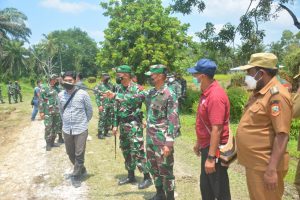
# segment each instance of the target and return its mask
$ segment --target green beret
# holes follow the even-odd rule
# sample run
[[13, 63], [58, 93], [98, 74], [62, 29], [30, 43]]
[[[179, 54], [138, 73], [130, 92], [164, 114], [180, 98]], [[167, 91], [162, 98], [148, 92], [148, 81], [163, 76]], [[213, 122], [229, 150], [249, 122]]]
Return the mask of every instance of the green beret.
[[158, 65], [154, 65], [150, 66], [150, 70], [144, 74], [148, 76], [149, 76], [153, 74], [160, 74], [165, 73], [166, 69], [167, 69], [166, 66], [165, 66], [161, 64], [156, 64]]
[[119, 73], [132, 73], [132, 68], [130, 66], [126, 65], [122, 65], [118, 67], [117, 68], [116, 72]]

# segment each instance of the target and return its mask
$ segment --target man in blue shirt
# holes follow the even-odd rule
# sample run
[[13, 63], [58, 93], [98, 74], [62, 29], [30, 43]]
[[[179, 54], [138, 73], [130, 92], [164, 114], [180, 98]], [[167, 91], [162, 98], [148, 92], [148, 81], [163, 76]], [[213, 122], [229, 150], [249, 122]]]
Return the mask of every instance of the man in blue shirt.
[[34, 121], [36, 116], [38, 112], [39, 100], [40, 92], [41, 82], [39, 79], [37, 82], [37, 85], [34, 89], [34, 96], [32, 101], [33, 103], [33, 109], [31, 117], [31, 121]]

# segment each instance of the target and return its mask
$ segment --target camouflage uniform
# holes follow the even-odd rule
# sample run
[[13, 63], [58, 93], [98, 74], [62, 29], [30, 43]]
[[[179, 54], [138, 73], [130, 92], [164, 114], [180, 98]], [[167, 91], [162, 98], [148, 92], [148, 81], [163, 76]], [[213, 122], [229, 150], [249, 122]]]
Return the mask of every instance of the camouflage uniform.
[[103, 135], [107, 135], [109, 130], [111, 130], [112, 126], [113, 114], [113, 100], [106, 98], [105, 99], [102, 95], [103, 92], [109, 91], [107, 90], [114, 91], [114, 87], [111, 83], [107, 82], [108, 83], [102, 82], [101, 84], [97, 85], [95, 89], [99, 92], [96, 93], [96, 102], [98, 107], [103, 106], [103, 111], [101, 112], [99, 111], [98, 131], [98, 137], [103, 137]]
[[0, 86], [0, 99], [1, 103], [6, 103], [3, 101], [2, 90], [2, 86]]
[[[149, 91], [146, 97], [147, 113], [147, 135], [146, 139], [147, 147], [147, 158], [151, 165], [150, 171], [154, 179], [154, 182], [158, 192], [157, 195], [159, 195], [159, 188], [163, 188], [167, 193], [169, 199], [174, 199], [175, 177], [173, 174], [174, 156], [174, 147], [173, 147], [175, 135], [178, 131], [179, 126], [178, 107], [178, 102], [176, 96], [172, 90], [165, 83], [161, 88], [157, 90], [154, 88]], [[145, 74], [150, 75], [153, 73], [163, 73], [166, 67], [162, 65], [155, 65], [150, 67], [150, 71]], [[169, 147], [170, 151], [170, 155], [164, 158], [163, 151], [163, 147], [165, 146]]]
[[141, 101], [137, 103], [133, 103], [130, 98], [126, 98], [134, 95], [140, 92], [138, 84], [131, 81], [127, 88], [120, 84], [116, 86], [116, 98], [114, 109], [114, 119], [113, 126], [115, 127], [120, 126], [120, 147], [122, 151], [125, 161], [125, 168], [129, 171], [134, 171], [137, 166], [140, 171], [145, 174], [149, 172], [149, 165], [146, 160], [146, 157], [144, 149], [144, 144], [142, 122], [142, 113], [141, 109], [142, 103]]
[[17, 103], [17, 101], [14, 94], [15, 90], [14, 87], [10, 81], [7, 87], [8, 97], [9, 104], [11, 104], [11, 97], [13, 97], [15, 103]]
[[[171, 75], [166, 78], [168, 78], [167, 85], [173, 92], [173, 94], [174, 94], [177, 101], [178, 102], [180, 101], [178, 100], [182, 98], [182, 87], [180, 82], [178, 81], [180, 80], [175, 79], [175, 76], [173, 75]], [[181, 135], [180, 128], [177, 129], [179, 130], [175, 133], [175, 137], [177, 137]], [[179, 122], [179, 128], [180, 126], [180, 120]], [[177, 111], [179, 112], [178, 108]], [[174, 80], [169, 80], [172, 79]], [[179, 116], [179, 113], [178, 114]]]
[[62, 132], [62, 121], [60, 116], [58, 100], [59, 87], [57, 86], [52, 87], [52, 86], [45, 84], [43, 84], [41, 88], [40, 94], [39, 111], [40, 113], [44, 113], [45, 117], [44, 121], [45, 127], [45, 139], [48, 146], [50, 144], [52, 147], [57, 133], [61, 138]]
[[17, 102], [18, 100], [18, 96], [20, 100], [20, 102], [24, 102], [22, 100], [21, 87], [18, 83], [17, 80], [14, 85], [14, 91], [15, 89], [14, 95]]

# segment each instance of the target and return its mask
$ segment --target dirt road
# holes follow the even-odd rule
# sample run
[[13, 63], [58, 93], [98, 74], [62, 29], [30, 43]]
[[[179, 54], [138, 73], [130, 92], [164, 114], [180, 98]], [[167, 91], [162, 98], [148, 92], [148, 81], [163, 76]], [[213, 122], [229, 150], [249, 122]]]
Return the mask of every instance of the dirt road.
[[47, 200], [60, 199], [87, 199], [87, 187], [84, 182], [80, 188], [74, 188], [71, 184], [70, 180], [67, 180], [64, 175], [71, 172], [71, 166], [69, 161], [66, 156], [65, 152], [64, 145], [56, 148], [49, 152], [45, 152], [45, 142], [43, 138], [43, 132], [44, 126], [42, 121], [35, 121], [21, 131], [17, 139], [14, 143], [11, 149], [9, 149], [3, 157], [0, 167], [0, 199], [10, 200], [15, 199], [43, 199]]

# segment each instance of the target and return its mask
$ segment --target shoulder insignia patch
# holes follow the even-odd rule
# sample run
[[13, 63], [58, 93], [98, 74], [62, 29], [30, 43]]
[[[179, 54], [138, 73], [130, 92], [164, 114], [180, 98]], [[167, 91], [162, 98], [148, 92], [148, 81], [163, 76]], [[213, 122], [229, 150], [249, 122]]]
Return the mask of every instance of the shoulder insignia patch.
[[279, 101], [273, 101], [271, 105], [271, 115], [274, 116], [278, 116], [280, 114], [281, 110], [279, 103]]
[[274, 95], [279, 93], [279, 90], [277, 86], [273, 86], [275, 87], [270, 88], [270, 92], [273, 96]]

